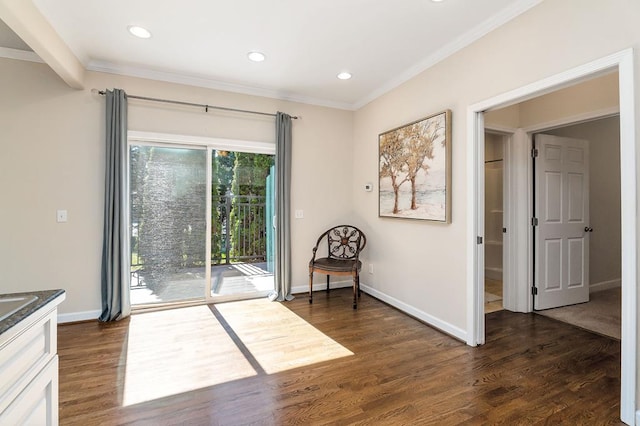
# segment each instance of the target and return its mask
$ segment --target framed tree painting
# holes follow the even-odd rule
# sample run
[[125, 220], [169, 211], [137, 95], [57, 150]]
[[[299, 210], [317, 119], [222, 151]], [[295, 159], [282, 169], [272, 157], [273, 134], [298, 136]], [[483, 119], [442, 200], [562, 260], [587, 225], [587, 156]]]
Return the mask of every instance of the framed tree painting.
[[447, 110], [442, 112], [402, 126], [379, 135], [379, 216], [416, 219], [450, 223], [451, 217], [451, 111]]

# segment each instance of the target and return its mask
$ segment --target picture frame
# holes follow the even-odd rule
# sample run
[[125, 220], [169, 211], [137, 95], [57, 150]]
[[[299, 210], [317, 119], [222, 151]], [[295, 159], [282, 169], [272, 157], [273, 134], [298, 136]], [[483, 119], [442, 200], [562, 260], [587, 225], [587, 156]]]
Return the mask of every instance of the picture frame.
[[379, 217], [387, 217], [424, 220], [451, 224], [451, 110], [446, 110], [379, 134], [378, 148], [379, 200]]

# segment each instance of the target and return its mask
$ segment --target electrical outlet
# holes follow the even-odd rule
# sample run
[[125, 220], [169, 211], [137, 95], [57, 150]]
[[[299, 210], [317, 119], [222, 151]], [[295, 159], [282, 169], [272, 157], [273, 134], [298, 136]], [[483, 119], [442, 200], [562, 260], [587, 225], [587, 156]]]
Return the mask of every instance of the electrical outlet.
[[58, 223], [62, 223], [67, 222], [68, 219], [67, 210], [57, 210], [56, 213], [56, 219]]
[[304, 214], [303, 210], [299, 209], [297, 210], [295, 210], [295, 217], [296, 219], [300, 219], [304, 218]]

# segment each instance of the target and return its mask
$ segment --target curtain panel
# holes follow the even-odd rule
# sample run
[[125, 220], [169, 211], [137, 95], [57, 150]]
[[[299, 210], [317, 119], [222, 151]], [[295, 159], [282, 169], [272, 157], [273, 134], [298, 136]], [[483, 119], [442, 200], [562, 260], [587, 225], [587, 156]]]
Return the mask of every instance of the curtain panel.
[[119, 320], [129, 316], [131, 310], [129, 294], [128, 245], [126, 198], [125, 192], [127, 171], [126, 166], [127, 144], [127, 100], [126, 93], [121, 89], [106, 90], [106, 156], [104, 218], [101, 278], [102, 310], [99, 320], [103, 322]]
[[276, 115], [276, 189], [275, 193], [276, 213], [276, 245], [275, 268], [275, 289], [268, 297], [274, 301], [292, 300], [291, 267], [290, 195], [291, 179], [292, 130], [291, 116], [279, 111]]

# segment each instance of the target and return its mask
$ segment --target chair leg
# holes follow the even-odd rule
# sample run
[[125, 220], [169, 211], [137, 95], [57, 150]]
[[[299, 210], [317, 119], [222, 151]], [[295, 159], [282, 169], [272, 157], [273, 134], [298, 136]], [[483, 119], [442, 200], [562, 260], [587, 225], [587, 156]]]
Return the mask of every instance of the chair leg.
[[358, 290], [358, 286], [357, 279], [358, 281], [357, 274], [353, 276], [353, 309], [357, 309], [357, 300]]
[[313, 292], [313, 270], [314, 269], [310, 268], [309, 275], [309, 304], [312, 304], [313, 302], [313, 296], [312, 298]]
[[330, 276], [328, 273], [326, 277], [327, 283], [327, 288], [326, 290], [328, 294], [330, 290]]
[[360, 298], [361, 294], [360, 286], [359, 273], [357, 276], [357, 284], [358, 298]]

